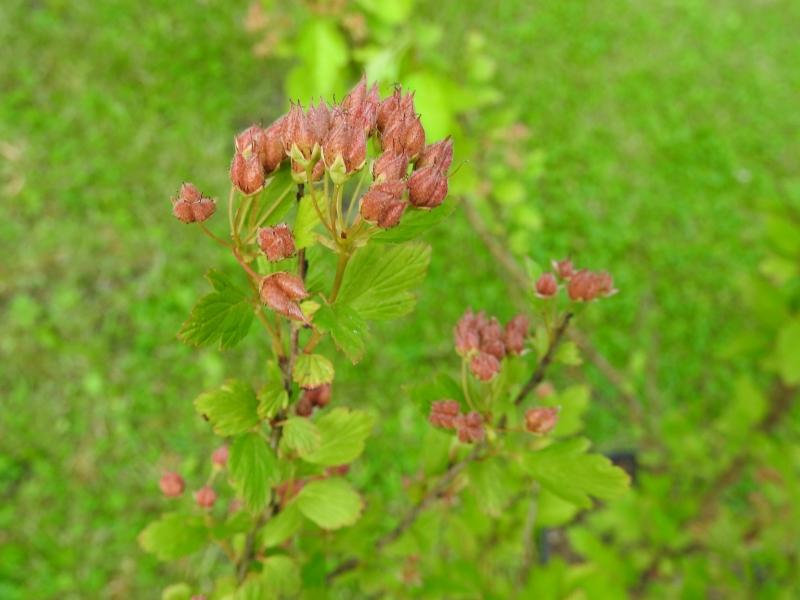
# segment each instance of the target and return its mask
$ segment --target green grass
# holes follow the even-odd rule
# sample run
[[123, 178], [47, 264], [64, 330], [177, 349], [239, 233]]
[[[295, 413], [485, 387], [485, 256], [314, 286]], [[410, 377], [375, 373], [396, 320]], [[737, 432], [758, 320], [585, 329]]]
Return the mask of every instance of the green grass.
[[[282, 64], [255, 60], [241, 26], [247, 3], [10, 2], [0, 6], [0, 134], [5, 162], [0, 162], [0, 332], [0, 598], [153, 597], [170, 575], [138, 549], [135, 534], [163, 506], [154, 484], [163, 466], [198, 473], [213, 440], [190, 406], [194, 394], [228, 376], [256, 372], [254, 342], [223, 356], [182, 347], [173, 336], [203, 286], [202, 271], [220, 258], [214, 248], [170, 218], [168, 198], [184, 178], [220, 195], [225, 190], [231, 135], [254, 119], [272, 119], [281, 109]], [[795, 104], [800, 77], [799, 10], [792, 2], [627, 2], [493, 3], [451, 0], [421, 7], [446, 26], [453, 52], [468, 28], [483, 30], [500, 65], [499, 86], [510, 104], [520, 107], [548, 166], [537, 188], [528, 191], [544, 220], [530, 253], [541, 260], [571, 252], [581, 264], [613, 271], [622, 293], [587, 315], [585, 326], [601, 351], [629, 377], [652, 412], [714, 413], [725, 401], [730, 373], [748, 366], [714, 360], [721, 340], [746, 324], [734, 286], [739, 274], [753, 267], [759, 249], [743, 242], [756, 200], [796, 192], [799, 119]], [[507, 318], [512, 310], [493, 263], [459, 214], [432, 234], [433, 264], [415, 318], [373, 330], [375, 344], [358, 370], [339, 362], [341, 402], [380, 406], [384, 415], [371, 446], [372, 463], [361, 467], [364, 479], [392, 467], [385, 489], [399, 490], [401, 475], [415, 468], [417, 456], [393, 454], [399, 445], [415, 443], [420, 420], [399, 386], [439, 367], [451, 368], [450, 327], [466, 306], [484, 307]], [[606, 447], [627, 439], [614, 391], [595, 373], [591, 378], [600, 385], [590, 433]]]

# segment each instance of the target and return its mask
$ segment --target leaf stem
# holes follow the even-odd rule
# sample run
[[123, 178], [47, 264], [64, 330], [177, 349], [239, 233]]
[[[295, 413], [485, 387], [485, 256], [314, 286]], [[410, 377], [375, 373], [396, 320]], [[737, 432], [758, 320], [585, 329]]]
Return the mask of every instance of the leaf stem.
[[346, 268], [351, 255], [348, 250], [342, 250], [339, 256], [334, 282], [328, 301], [329, 304], [334, 304], [340, 290]]

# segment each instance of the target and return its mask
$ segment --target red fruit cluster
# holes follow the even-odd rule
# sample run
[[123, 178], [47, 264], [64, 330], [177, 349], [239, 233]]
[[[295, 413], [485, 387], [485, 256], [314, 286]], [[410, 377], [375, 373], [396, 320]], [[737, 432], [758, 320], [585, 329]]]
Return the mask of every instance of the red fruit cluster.
[[552, 407], [535, 407], [527, 410], [525, 414], [525, 426], [528, 432], [539, 434], [546, 434], [553, 430], [558, 421], [559, 412], [558, 408]]
[[265, 254], [270, 262], [276, 262], [290, 257], [295, 254], [295, 241], [292, 233], [287, 224], [280, 224], [274, 227], [269, 227], [263, 228], [258, 231], [258, 245]]
[[212, 216], [216, 209], [216, 204], [213, 199], [203, 196], [196, 186], [190, 183], [183, 183], [180, 189], [178, 196], [173, 199], [173, 213], [176, 218], [184, 223], [203, 222]]
[[231, 181], [241, 192], [247, 195], [255, 194], [262, 189], [268, 175], [277, 170], [285, 157], [283, 139], [284, 123], [285, 119], [281, 118], [265, 129], [257, 125], [253, 125], [236, 136], [234, 141], [235, 151], [230, 170]]
[[432, 403], [428, 421], [436, 427], [455, 430], [458, 434], [459, 440], [465, 443], [477, 442], [483, 440], [485, 436], [484, 419], [478, 412], [474, 411], [461, 415], [458, 402], [451, 400], [441, 400]]
[[331, 384], [324, 384], [317, 387], [306, 389], [294, 408], [297, 415], [306, 417], [310, 416], [315, 408], [323, 408], [329, 404], [331, 397]]
[[309, 296], [302, 279], [296, 275], [286, 272], [278, 272], [263, 278], [260, 289], [260, 294], [262, 302], [275, 311], [291, 319], [306, 322], [306, 318], [299, 306], [299, 301]]
[[470, 359], [470, 369], [477, 378], [486, 381], [492, 379], [500, 370], [501, 362], [507, 354], [522, 354], [528, 333], [529, 325], [528, 319], [521, 315], [516, 316], [503, 327], [495, 317], [488, 318], [483, 311], [476, 314], [469, 309], [455, 326], [454, 337], [456, 351], [462, 356]]
[[544, 273], [537, 280], [535, 284], [536, 295], [541, 298], [550, 298], [556, 295], [559, 289], [559, 280], [565, 283], [568, 296], [573, 301], [590, 301], [616, 293], [611, 275], [606, 272], [593, 272], [585, 269], [577, 270], [570, 259], [552, 261], [553, 272]]
[[159, 486], [163, 494], [168, 497], [177, 497], [183, 494], [185, 487], [185, 483], [182, 477], [177, 472], [165, 472], [159, 480]]

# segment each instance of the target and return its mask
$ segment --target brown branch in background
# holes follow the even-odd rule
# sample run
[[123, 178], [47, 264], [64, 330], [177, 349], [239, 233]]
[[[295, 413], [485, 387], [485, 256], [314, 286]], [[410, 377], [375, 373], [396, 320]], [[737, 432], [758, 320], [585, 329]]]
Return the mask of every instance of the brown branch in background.
[[514, 405], [519, 406], [531, 391], [544, 380], [547, 369], [554, 358], [557, 349], [568, 327], [573, 316], [573, 313], [566, 313], [562, 321], [555, 330], [550, 344], [545, 354], [540, 360], [536, 369], [514, 399]]

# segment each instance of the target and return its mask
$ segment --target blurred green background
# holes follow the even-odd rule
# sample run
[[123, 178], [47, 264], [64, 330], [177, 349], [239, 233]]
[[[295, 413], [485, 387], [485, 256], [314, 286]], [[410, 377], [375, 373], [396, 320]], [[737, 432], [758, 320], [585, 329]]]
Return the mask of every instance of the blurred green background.
[[[176, 569], [158, 564], [139, 550], [135, 535], [162, 507], [156, 483], [164, 467], [199, 473], [215, 441], [190, 404], [197, 393], [229, 376], [252, 374], [259, 369], [253, 340], [226, 354], [183, 347], [174, 335], [204, 286], [203, 272], [224, 260], [213, 246], [171, 217], [169, 199], [184, 179], [217, 197], [225, 194], [233, 134], [254, 121], [270, 122], [286, 108], [286, 94], [304, 86], [289, 39], [282, 50], [273, 35], [297, 27], [296, 16], [244, 1], [5, 0], [0, 5], [0, 546], [0, 598], [154, 598]], [[800, 202], [800, 110], [800, 4], [787, 0], [676, 0], [577, 2], [425, 0], [387, 29], [413, 45], [421, 35], [432, 36], [432, 70], [445, 68], [471, 46], [479, 45], [494, 106], [503, 108], [522, 136], [488, 134], [479, 108], [457, 119], [468, 141], [461, 189], [494, 190], [506, 221], [489, 227], [507, 234], [512, 251], [540, 263], [569, 254], [581, 265], [611, 270], [622, 293], [587, 312], [580, 325], [598, 352], [623, 376], [623, 391], [637, 400], [668, 450], [693, 445], [688, 439], [726, 406], [734, 378], [759, 368], [748, 353], [725, 352], [727, 340], [754, 323], [742, 306], [739, 283], [762, 259], [757, 210], [765, 202]], [[368, 357], [355, 369], [339, 361], [336, 402], [378, 408], [382, 417], [361, 468], [361, 481], [387, 471], [380, 484], [390, 496], [415, 467], [422, 421], [401, 387], [440, 368], [452, 369], [451, 326], [468, 305], [508, 318], [514, 311], [498, 265], [474, 233], [460, 209], [426, 238], [434, 245], [433, 263], [414, 317], [374, 330]], [[593, 384], [586, 434], [605, 452], [637, 444], [621, 390], [591, 361], [570, 376]], [[490, 174], [491, 164], [474, 157], [493, 152], [517, 168]], [[345, 22], [350, 36], [369, 35], [369, 20]], [[329, 83], [340, 96], [355, 82], [354, 72]], [[347, 2], [329, 9], [347, 13]]]

